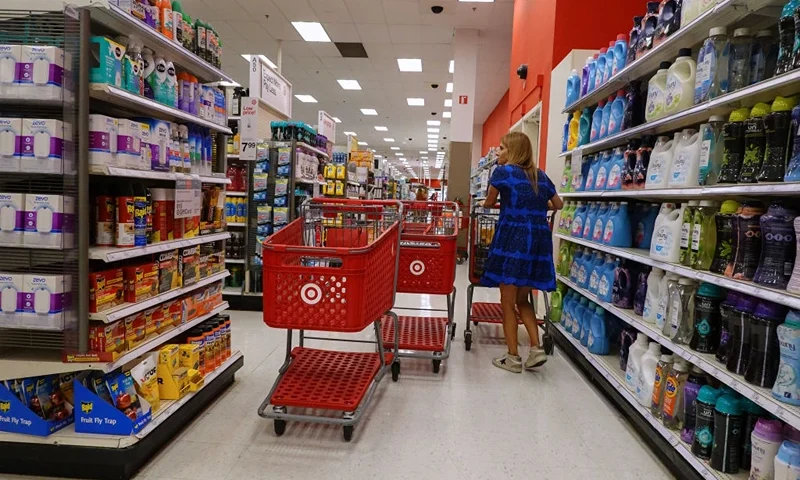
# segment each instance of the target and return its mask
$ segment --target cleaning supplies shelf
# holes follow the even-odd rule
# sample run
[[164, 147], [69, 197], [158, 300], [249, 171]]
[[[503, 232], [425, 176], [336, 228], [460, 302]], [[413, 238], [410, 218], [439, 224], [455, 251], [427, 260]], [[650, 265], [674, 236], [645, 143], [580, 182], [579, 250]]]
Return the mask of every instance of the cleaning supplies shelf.
[[156, 296], [141, 302], [135, 303], [125, 303], [107, 311], [99, 313], [89, 313], [90, 320], [102, 321], [105, 323], [111, 323], [133, 314], [147, 309], [205, 286], [224, 279], [230, 276], [230, 272], [226, 270], [202, 279], [193, 285], [176, 289]]
[[297, 142], [297, 146], [314, 153], [324, 157], [325, 159], [329, 158], [328, 153], [318, 148], [312, 146], [303, 142]]
[[98, 175], [131, 178], [140, 178], [154, 180], [165, 180], [169, 181], [182, 180], [190, 180], [198, 177], [202, 183], [223, 184], [230, 184], [231, 180], [220, 174], [208, 176], [208, 175], [201, 176], [192, 174], [177, 173], [171, 172], [162, 172], [147, 170], [140, 170], [127, 168], [97, 165], [90, 165], [89, 172], [92, 175]]
[[203, 235], [191, 238], [156, 243], [143, 247], [122, 248], [108, 247], [89, 247], [89, 258], [93, 260], [102, 260], [108, 263], [149, 255], [155, 253], [206, 243], [230, 239], [230, 233], [225, 232], [207, 235]]
[[229, 127], [221, 125], [180, 110], [107, 84], [91, 84], [89, 90], [91, 98], [102, 101], [131, 110], [138, 114], [151, 115], [159, 119], [177, 122], [186, 122], [208, 128], [214, 131], [229, 135], [233, 133]]
[[743, 376], [730, 373], [719, 363], [713, 355], [694, 352], [687, 346], [676, 344], [661, 333], [654, 325], [647, 322], [631, 310], [622, 309], [598, 299], [595, 295], [580, 287], [564, 276], [557, 275], [558, 280], [611, 313], [647, 336], [670, 350], [676, 355], [699, 367], [708, 374], [716, 378], [768, 411], [796, 428], [800, 428], [800, 408], [779, 402], [773, 397], [770, 389], [753, 386], [746, 382]]
[[226, 196], [233, 197], [245, 197], [247, 196], [247, 192], [227, 191], [226, 192]]
[[642, 249], [613, 247], [561, 234], [553, 235], [560, 239], [588, 247], [623, 258], [671, 272], [694, 280], [713, 284], [750, 295], [795, 309], [800, 309], [800, 296], [786, 291], [760, 286], [752, 282], [739, 280], [708, 272], [695, 270], [681, 265], [663, 262], [650, 258], [648, 251]]
[[591, 199], [604, 198], [682, 199], [688, 199], [718, 197], [728, 198], [732, 196], [780, 196], [788, 194], [796, 194], [800, 189], [800, 183], [764, 183], [760, 184], [728, 184], [703, 187], [629, 190], [597, 191], [568, 192], [558, 194], [563, 198], [587, 198]]

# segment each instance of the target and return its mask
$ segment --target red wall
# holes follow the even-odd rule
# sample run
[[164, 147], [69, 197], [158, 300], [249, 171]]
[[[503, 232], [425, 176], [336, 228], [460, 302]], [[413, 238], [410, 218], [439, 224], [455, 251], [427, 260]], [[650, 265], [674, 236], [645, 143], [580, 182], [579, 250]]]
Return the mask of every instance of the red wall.
[[481, 150], [481, 155], [487, 155], [490, 147], [499, 145], [500, 141], [507, 131], [510, 126], [509, 121], [508, 102], [509, 92], [507, 91], [498, 103], [493, 111], [486, 120], [483, 125], [482, 143]]

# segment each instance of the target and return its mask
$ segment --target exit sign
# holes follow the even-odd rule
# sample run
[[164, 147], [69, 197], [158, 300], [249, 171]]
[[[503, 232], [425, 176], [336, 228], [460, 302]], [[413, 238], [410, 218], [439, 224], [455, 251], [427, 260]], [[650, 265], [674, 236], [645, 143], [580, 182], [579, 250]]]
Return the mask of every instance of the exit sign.
[[467, 105], [468, 103], [468, 96], [466, 95], [460, 95], [458, 99], [458, 103], [461, 105]]

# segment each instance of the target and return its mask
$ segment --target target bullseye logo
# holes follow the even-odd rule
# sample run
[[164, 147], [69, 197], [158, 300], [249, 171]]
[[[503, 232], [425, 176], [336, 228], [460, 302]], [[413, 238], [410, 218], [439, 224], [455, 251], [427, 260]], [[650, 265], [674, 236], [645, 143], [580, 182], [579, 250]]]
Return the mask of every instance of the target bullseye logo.
[[322, 300], [322, 293], [321, 288], [317, 285], [312, 283], [308, 283], [301, 288], [300, 296], [303, 302], [309, 305], [314, 305], [318, 303]]
[[418, 276], [422, 275], [425, 271], [425, 265], [422, 261], [418, 260], [416, 260], [410, 263], [410, 271], [413, 275]]

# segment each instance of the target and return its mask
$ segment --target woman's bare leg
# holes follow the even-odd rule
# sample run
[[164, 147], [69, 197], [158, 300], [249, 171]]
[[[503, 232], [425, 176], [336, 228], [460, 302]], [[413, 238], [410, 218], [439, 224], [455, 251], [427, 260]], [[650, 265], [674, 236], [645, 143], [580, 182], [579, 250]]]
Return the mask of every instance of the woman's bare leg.
[[518, 287], [513, 285], [500, 285], [501, 300], [501, 304], [503, 312], [503, 326], [505, 338], [508, 347], [508, 351], [511, 355], [518, 356], [518, 324], [516, 316], [515, 306], [517, 303]]
[[523, 323], [528, 333], [530, 340], [530, 346], [535, 347], [539, 345], [539, 333], [534, 311], [529, 299], [532, 289], [528, 288], [518, 288], [516, 296], [516, 305]]

